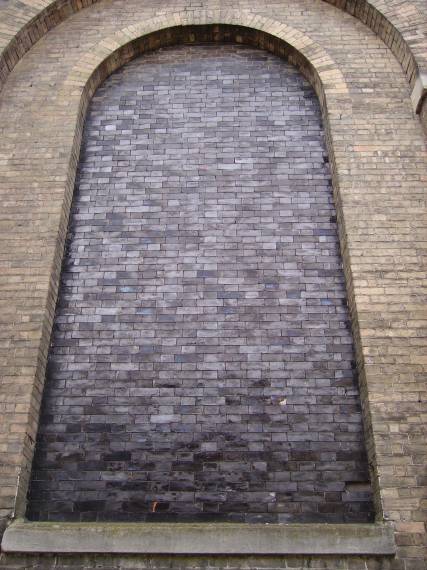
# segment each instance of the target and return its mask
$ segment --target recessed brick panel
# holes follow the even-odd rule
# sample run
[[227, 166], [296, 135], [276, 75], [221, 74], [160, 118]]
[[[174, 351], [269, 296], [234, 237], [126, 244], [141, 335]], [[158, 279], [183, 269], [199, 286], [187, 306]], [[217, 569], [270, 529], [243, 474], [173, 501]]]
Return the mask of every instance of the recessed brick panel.
[[133, 61], [111, 76], [95, 94], [87, 119], [48, 368], [44, 402], [31, 487], [29, 517], [46, 520], [112, 520], [288, 522], [369, 522], [373, 517], [351, 337], [328, 164], [319, 105], [312, 89], [295, 68], [272, 55], [243, 46], [204, 46], [167, 48]]

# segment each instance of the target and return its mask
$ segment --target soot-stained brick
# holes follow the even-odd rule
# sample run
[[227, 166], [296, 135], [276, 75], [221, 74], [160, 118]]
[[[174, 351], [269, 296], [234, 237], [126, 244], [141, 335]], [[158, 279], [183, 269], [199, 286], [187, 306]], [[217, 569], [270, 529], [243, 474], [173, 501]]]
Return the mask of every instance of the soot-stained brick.
[[205, 46], [167, 48], [135, 60], [111, 76], [95, 94], [87, 118], [48, 367], [45, 396], [31, 484], [29, 516], [33, 519], [90, 521], [94, 520], [296, 522], [371, 521], [372, 511], [352, 344], [329, 172], [319, 105], [311, 87], [292, 66], [269, 54], [244, 46]]

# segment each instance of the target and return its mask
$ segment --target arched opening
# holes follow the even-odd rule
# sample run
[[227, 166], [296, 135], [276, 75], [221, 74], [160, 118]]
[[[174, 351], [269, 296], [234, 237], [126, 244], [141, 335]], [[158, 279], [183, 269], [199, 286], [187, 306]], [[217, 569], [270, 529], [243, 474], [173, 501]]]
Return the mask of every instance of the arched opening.
[[[54, 520], [208, 520], [252, 522], [368, 522], [372, 514], [352, 345], [327, 156], [318, 102], [310, 86], [293, 66], [261, 50], [231, 44], [173, 47], [135, 60], [110, 77], [94, 96], [86, 126], [52, 343], [45, 399], [31, 489], [30, 518]], [[204, 27], [201, 39], [213, 30]]]

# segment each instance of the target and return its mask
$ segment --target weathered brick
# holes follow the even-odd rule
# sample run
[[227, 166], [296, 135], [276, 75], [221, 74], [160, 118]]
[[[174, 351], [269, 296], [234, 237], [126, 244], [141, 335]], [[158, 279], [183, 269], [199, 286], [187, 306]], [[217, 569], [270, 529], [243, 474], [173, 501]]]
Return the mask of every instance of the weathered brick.
[[[200, 494], [178, 493], [166, 500], [164, 495], [176, 473], [194, 471], [193, 490], [214, 490], [227, 496], [221, 517], [249, 517], [251, 512], [269, 511], [268, 521], [366, 521], [372, 516], [364, 498], [348, 493], [344, 483], [368, 477], [360, 428], [343, 441], [340, 436], [350, 423], [361, 424], [351, 344], [329, 176], [318, 105], [313, 92], [298, 72], [278, 59], [253, 49], [206, 47], [173, 49], [135, 61], [109, 79], [95, 96], [87, 122], [80, 171], [72, 212], [50, 358], [46, 396], [29, 509], [32, 517], [54, 520], [76, 510], [87, 518], [115, 518], [128, 498], [127, 481], [149, 476], [145, 491], [153, 498], [134, 503], [129, 518], [147, 518], [152, 500], [165, 507], [155, 511], [159, 516], [203, 513], [211, 519], [214, 511]], [[97, 501], [78, 501], [87, 495], [86, 481], [74, 477], [74, 500], [66, 488], [62, 493], [56, 488], [66, 469], [97, 473], [117, 469], [117, 460], [127, 476], [114, 488], [97, 488]], [[87, 442], [86, 427], [98, 415], [122, 427], [105, 439], [103, 433]], [[248, 409], [258, 404], [264, 438], [262, 449], [255, 453], [249, 450], [247, 435], [257, 418]], [[288, 491], [288, 501], [270, 508], [277, 498], [269, 493], [266, 507], [256, 490]], [[341, 491], [331, 498], [322, 487], [340, 471]], [[205, 463], [215, 461], [218, 473], [215, 485], [202, 479]], [[164, 393], [139, 400], [135, 393], [144, 387], [166, 386]], [[73, 429], [55, 437], [55, 426], [69, 426], [80, 424], [79, 439]], [[258, 371], [263, 380], [263, 389], [252, 386], [248, 371]], [[224, 387], [232, 364], [240, 388]], [[296, 268], [291, 284], [280, 269], [290, 261]], [[198, 453], [200, 447], [215, 438], [215, 455]], [[135, 438], [133, 420], [146, 428], [146, 443], [141, 443], [141, 430]], [[293, 485], [276, 483], [284, 471], [291, 473]], [[203, 387], [193, 406], [184, 403], [197, 387]], [[208, 313], [205, 302], [213, 294], [220, 300]], [[144, 273], [148, 251], [153, 279]], [[242, 146], [242, 134], [253, 138], [253, 145]], [[138, 371], [150, 362], [142, 384]], [[274, 459], [278, 451], [289, 451], [282, 461]], [[278, 377], [270, 375], [276, 363], [281, 365]], [[144, 165], [133, 156], [143, 149]], [[270, 224], [261, 221], [264, 212], [270, 212]], [[263, 471], [255, 467], [260, 458], [266, 461]], [[196, 234], [186, 229], [194, 222], [199, 228]], [[289, 435], [272, 439], [277, 429]], [[204, 165], [211, 162], [212, 172], [204, 173]], [[153, 344], [145, 344], [148, 334], [153, 333]], [[96, 385], [97, 393], [91, 396], [86, 392]], [[124, 445], [132, 451], [113, 452]], [[319, 444], [319, 431], [328, 443]], [[154, 306], [144, 313], [146, 301]], [[116, 188], [124, 173], [126, 182]], [[314, 483], [307, 489], [307, 475]], [[102, 322], [107, 311], [112, 319]]]
[[[330, 149], [341, 241], [356, 340], [356, 360], [359, 366], [368, 435], [368, 448], [375, 472], [374, 483], [389, 477], [386, 488], [376, 484], [377, 514], [393, 521], [425, 522], [425, 512], [418, 492], [425, 484], [425, 455], [419, 447], [424, 442], [422, 397], [425, 389], [424, 334], [419, 325], [425, 275], [422, 268], [425, 178], [425, 144], [409, 105], [409, 93], [398, 66], [381, 42], [354, 20], [318, 1], [295, 5], [288, 0], [275, 7], [241, 1], [220, 17], [277, 34], [289, 24], [297, 31], [287, 37], [288, 43], [296, 45], [320, 72], [322, 85], [312, 76], [324, 108]], [[151, 29], [178, 24], [181, 16], [167, 14], [168, 9], [186, 11], [188, 22], [206, 22], [209, 18], [198, 3], [179, 3], [166, 7], [120, 1], [95, 6], [69, 20], [58, 30], [53, 29], [26, 57], [10, 77], [2, 93], [2, 181], [3, 185], [1, 228], [14, 239], [7, 242], [1, 276], [4, 305], [2, 309], [2, 385], [7, 399], [23, 406], [20, 412], [30, 418], [26, 434], [9, 432], [10, 415], [3, 416], [7, 434], [8, 496], [1, 513], [23, 504], [44, 374], [44, 367], [53, 314], [66, 217], [70, 200], [77, 145], [72, 149], [80, 89], [93, 70], [114, 48], [131, 37], [129, 23], [149, 22], [155, 11], [161, 14]], [[338, 2], [378, 32], [393, 49], [411, 82], [414, 77], [413, 57], [423, 53], [424, 2], [375, 1], [375, 6], [387, 17], [386, 25], [365, 2]], [[401, 549], [391, 568], [402, 567], [404, 556], [406, 568], [419, 568], [426, 551], [421, 548]], [[166, 33], [146, 42], [142, 48], [152, 49], [171, 38]], [[282, 53], [280, 43], [259, 36], [255, 42]], [[110, 72], [131, 53], [120, 52], [109, 59]], [[334, 99], [333, 92], [342, 94], [347, 89], [351, 107]], [[73, 65], [63, 95], [53, 95]], [[395, 31], [396, 21], [406, 37], [412, 48]], [[26, 5], [32, 2], [20, 2], [18, 8], [27, 19]], [[238, 30], [235, 36], [248, 41], [250, 34]], [[156, 258], [147, 247], [147, 262]], [[15, 503], [16, 477], [21, 481]], [[104, 291], [102, 299], [107, 301], [112, 292]], [[257, 16], [247, 16], [247, 10], [256, 10]], [[105, 77], [106, 67], [94, 77]], [[9, 58], [12, 68], [19, 55]], [[117, 371], [123, 380], [129, 371]], [[261, 222], [271, 224], [268, 214]], [[208, 5], [213, 11], [218, 4], [214, 2]], [[124, 30], [111, 39], [120, 26]], [[105, 323], [115, 315], [104, 315]], [[261, 436], [256, 430], [247, 435]]]

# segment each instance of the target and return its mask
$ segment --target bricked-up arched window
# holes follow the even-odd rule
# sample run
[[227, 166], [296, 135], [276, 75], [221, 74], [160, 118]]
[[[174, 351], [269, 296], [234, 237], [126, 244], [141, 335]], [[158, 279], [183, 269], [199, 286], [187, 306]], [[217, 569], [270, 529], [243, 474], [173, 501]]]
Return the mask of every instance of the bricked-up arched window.
[[29, 515], [32, 519], [67, 520], [131, 520], [279, 522], [370, 522], [372, 511], [345, 290], [320, 109], [312, 88], [295, 68], [275, 56], [237, 44], [171, 47], [139, 58], [112, 75], [96, 92], [87, 118], [49, 362], [46, 389], [32, 482]]

